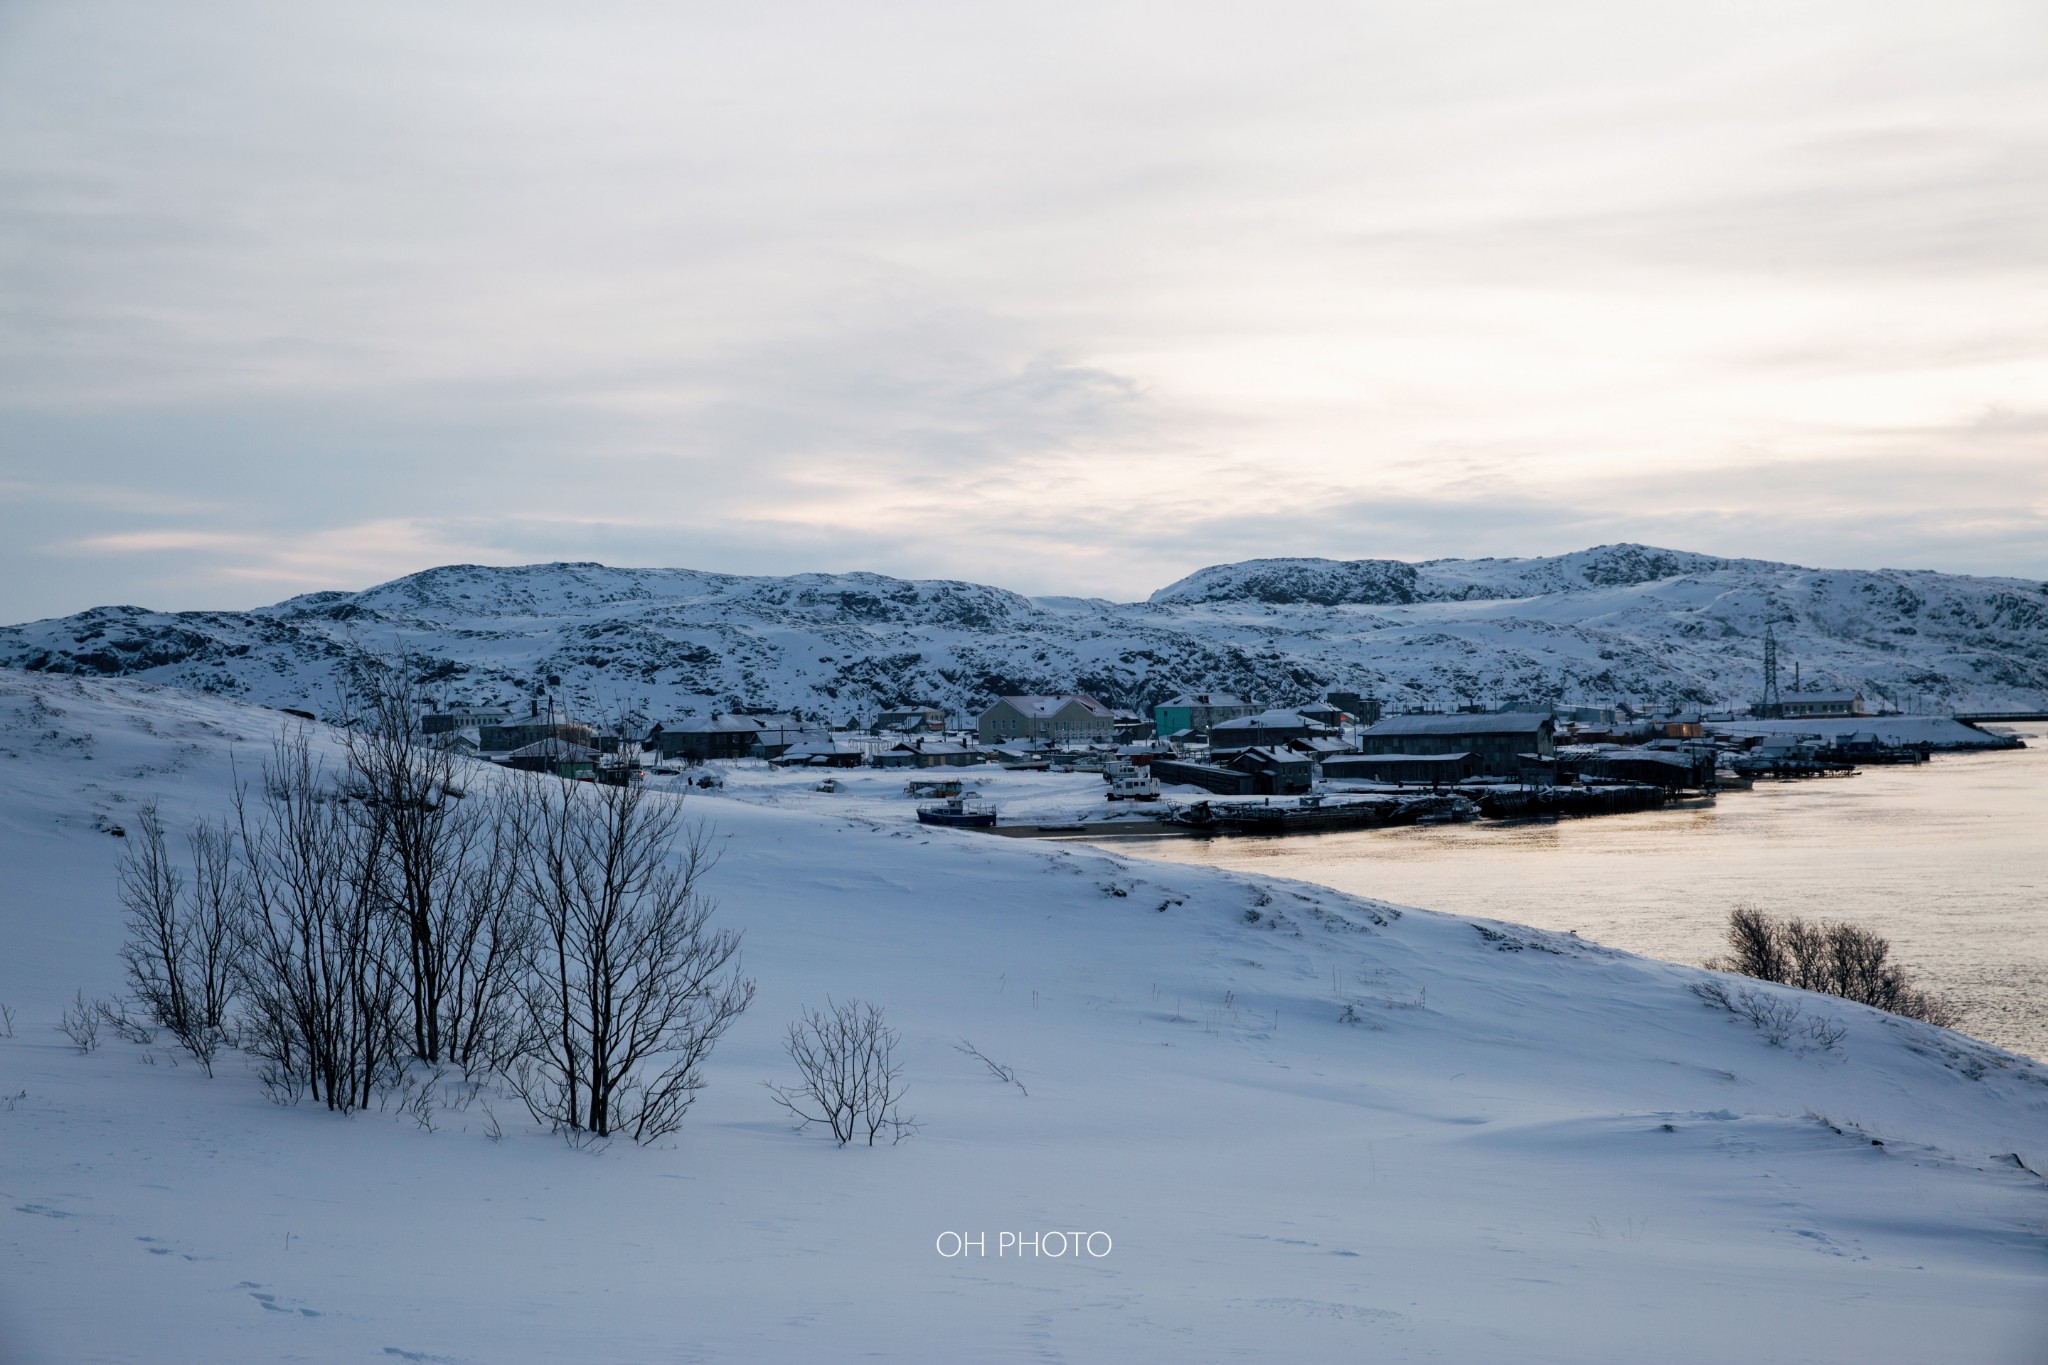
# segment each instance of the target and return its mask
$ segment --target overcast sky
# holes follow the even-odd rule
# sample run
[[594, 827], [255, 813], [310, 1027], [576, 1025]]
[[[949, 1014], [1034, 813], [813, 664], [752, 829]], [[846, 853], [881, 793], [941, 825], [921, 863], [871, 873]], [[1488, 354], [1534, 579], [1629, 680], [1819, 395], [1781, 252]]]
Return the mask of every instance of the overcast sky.
[[1428, 557], [1551, 553], [1619, 539], [1820, 564], [2048, 575], [2048, 4], [2016, 3], [1467, 3], [703, 4], [7, 3], [0, 27], [0, 620], [119, 602], [169, 608], [250, 606], [316, 587], [360, 587], [438, 563], [581, 559], [765, 573], [861, 569], [1129, 599], [1206, 564], [1264, 555]]

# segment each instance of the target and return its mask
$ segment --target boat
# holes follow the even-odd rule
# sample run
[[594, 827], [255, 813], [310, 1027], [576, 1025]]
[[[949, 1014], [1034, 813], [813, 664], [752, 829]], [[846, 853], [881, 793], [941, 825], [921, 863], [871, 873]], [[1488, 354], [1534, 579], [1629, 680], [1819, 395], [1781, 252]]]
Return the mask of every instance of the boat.
[[963, 797], [955, 796], [943, 801], [922, 805], [917, 808], [917, 819], [922, 824], [947, 827], [974, 828], [991, 828], [998, 822], [995, 806], [984, 802], [969, 802]]

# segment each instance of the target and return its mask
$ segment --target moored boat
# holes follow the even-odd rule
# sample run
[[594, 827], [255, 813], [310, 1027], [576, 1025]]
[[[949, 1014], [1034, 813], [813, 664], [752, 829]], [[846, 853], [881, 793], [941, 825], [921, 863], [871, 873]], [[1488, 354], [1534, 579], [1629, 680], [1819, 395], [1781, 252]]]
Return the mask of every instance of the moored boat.
[[998, 822], [995, 806], [982, 802], [971, 802], [956, 796], [944, 801], [918, 806], [917, 819], [922, 824], [949, 827], [982, 828], [992, 827]]

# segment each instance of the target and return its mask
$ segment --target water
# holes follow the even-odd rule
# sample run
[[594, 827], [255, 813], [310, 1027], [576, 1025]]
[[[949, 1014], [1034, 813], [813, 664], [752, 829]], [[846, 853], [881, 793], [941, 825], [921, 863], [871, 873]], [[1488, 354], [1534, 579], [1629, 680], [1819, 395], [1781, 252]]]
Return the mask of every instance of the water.
[[1645, 956], [1697, 964], [1720, 953], [1728, 908], [1748, 900], [1774, 913], [1854, 921], [1886, 936], [1920, 984], [1947, 995], [1963, 1008], [1963, 1032], [2048, 1061], [2048, 730], [2022, 726], [2029, 750], [1937, 756], [1927, 766], [1862, 768], [1854, 777], [1759, 784], [1751, 791], [1725, 793], [1713, 804], [1586, 819], [1408, 827], [1269, 838], [1118, 840], [1120, 852], [1297, 878], [1390, 901], [1565, 930]]

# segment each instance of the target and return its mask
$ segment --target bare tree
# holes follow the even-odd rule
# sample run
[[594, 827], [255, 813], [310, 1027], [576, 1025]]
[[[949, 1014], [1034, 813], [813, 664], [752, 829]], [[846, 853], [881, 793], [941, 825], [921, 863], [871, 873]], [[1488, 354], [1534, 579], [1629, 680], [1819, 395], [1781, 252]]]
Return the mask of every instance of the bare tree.
[[900, 1103], [905, 1093], [901, 1066], [894, 1057], [899, 1033], [886, 1026], [881, 1007], [856, 1000], [828, 1002], [825, 1009], [806, 1008], [800, 1019], [789, 1024], [784, 1049], [799, 1071], [799, 1082], [794, 1087], [765, 1083], [778, 1102], [805, 1126], [815, 1123], [827, 1126], [841, 1147], [862, 1137], [872, 1147], [878, 1135], [886, 1131], [896, 1143], [911, 1135], [918, 1126], [914, 1117], [900, 1114]]
[[240, 985], [247, 1004], [245, 1047], [266, 1062], [265, 1082], [279, 1098], [296, 1099], [303, 1089], [332, 1109], [346, 1112], [365, 1106], [401, 1075], [404, 1041], [399, 1020], [405, 947], [380, 903], [378, 823], [361, 819], [315, 758], [303, 727], [281, 734], [263, 771], [259, 805], [252, 811], [245, 789], [236, 792], [236, 815], [246, 894], [238, 954]]
[[353, 685], [343, 693], [343, 737], [347, 759], [347, 785], [360, 817], [374, 824], [380, 896], [405, 927], [408, 969], [403, 982], [411, 1019], [412, 1051], [428, 1063], [444, 1060], [445, 996], [451, 972], [460, 971], [441, 935], [452, 913], [449, 903], [467, 872], [465, 854], [474, 841], [476, 818], [464, 812], [457, 755], [430, 742], [419, 727], [428, 706], [418, 687], [409, 679], [402, 658], [386, 660], [364, 655], [354, 660]]
[[502, 793], [470, 794], [454, 859], [462, 874], [436, 899], [431, 922], [438, 1000], [438, 1042], [444, 1057], [471, 1075], [509, 1071], [516, 1059], [532, 1047], [533, 1033], [522, 992], [535, 941], [535, 922], [521, 885], [520, 829], [515, 799]]
[[641, 783], [580, 784], [534, 775], [514, 780], [521, 835], [520, 889], [532, 908], [537, 932], [524, 997], [534, 1028], [532, 1049], [514, 1069], [513, 1085], [536, 1117], [562, 1132], [650, 1141], [677, 1130], [702, 1084], [702, 1066], [715, 1044], [751, 1001], [755, 985], [739, 973], [740, 934], [711, 927], [715, 905], [698, 887], [717, 860], [704, 827], [685, 823], [680, 799], [650, 792]]
[[235, 991], [234, 961], [240, 898], [232, 828], [201, 822], [189, 837], [193, 871], [190, 882], [170, 859], [163, 824], [153, 803], [142, 809], [137, 836], [129, 841], [120, 866], [120, 898], [128, 911], [127, 938], [122, 950], [132, 992], [155, 1025], [167, 1029], [211, 1077], [213, 1057], [227, 1038], [228, 1010]]

